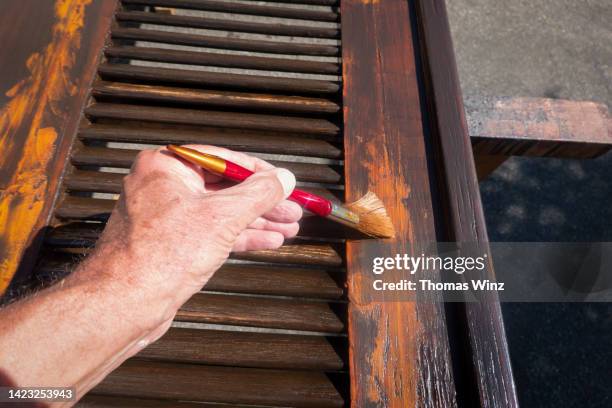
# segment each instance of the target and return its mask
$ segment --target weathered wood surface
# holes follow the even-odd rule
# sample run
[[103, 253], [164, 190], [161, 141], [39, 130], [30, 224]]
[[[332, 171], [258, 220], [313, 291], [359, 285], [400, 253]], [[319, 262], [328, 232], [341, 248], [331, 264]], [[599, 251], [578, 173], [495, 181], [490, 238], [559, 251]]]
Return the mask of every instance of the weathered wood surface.
[[287, 7], [262, 5], [211, 0], [122, 0], [124, 4], [132, 4], [181, 8], [208, 11], [231, 13], [261, 16], [275, 17], [296, 19], [334, 22], [338, 20], [339, 14], [332, 10], [315, 10], [307, 8], [291, 8]]
[[324, 27], [284, 23], [269, 23], [255, 22], [217, 18], [209, 18], [178, 15], [172, 15], [156, 13], [134, 11], [118, 12], [116, 18], [120, 21], [166, 25], [181, 27], [221, 30], [271, 35], [322, 38], [327, 38], [334, 39], [339, 37], [339, 29], [334, 27]]
[[439, 299], [417, 302], [385, 300], [368, 283], [372, 273], [371, 257], [393, 256], [418, 250], [408, 244], [436, 242], [434, 195], [428, 167], [432, 158], [427, 149], [428, 136], [423, 127], [421, 102], [415, 57], [418, 45], [410, 30], [415, 23], [410, 12], [410, 2], [399, 0], [365, 2], [356, 0], [343, 0], [341, 4], [344, 81], [345, 170], [347, 200], [354, 200], [369, 190], [375, 192], [383, 202], [395, 225], [397, 238], [383, 241], [369, 240], [347, 242], [347, 270], [349, 305], [349, 355], [351, 378], [351, 404], [355, 407], [451, 407], [456, 405], [454, 384], [445, 325], [444, 309]]
[[194, 51], [172, 50], [161, 48], [154, 48], [130, 46], [115, 46], [105, 49], [105, 55], [110, 58], [126, 58], [139, 60], [180, 64], [211, 66], [234, 68], [252, 69], [268, 71], [295, 72], [302, 73], [335, 75], [340, 73], [339, 64], [331, 62], [300, 60], [276, 57], [275, 58], [228, 54], [212, 53]]
[[231, 331], [171, 328], [163, 337], [140, 352], [136, 357], [140, 359], [173, 362], [261, 368], [278, 368], [312, 370], [338, 371], [344, 368], [343, 356], [337, 350], [346, 349], [342, 339], [314, 336]]
[[468, 130], [475, 154], [532, 156], [549, 157], [563, 157], [581, 159], [596, 157], [608, 151], [612, 146], [612, 127], [607, 108], [604, 104], [587, 101], [576, 101], [541, 98], [513, 97], [471, 97], [465, 99], [465, 107], [467, 116]]
[[[445, 240], [467, 243], [480, 243], [486, 251], [488, 239], [473, 157], [454, 54], [449, 24], [444, 0], [418, 0], [416, 9], [424, 55], [425, 80], [428, 100], [430, 125], [439, 154], [438, 163], [445, 195], [447, 216]], [[468, 406], [497, 407], [514, 407], [518, 405], [499, 301], [495, 292], [483, 292], [483, 298], [478, 302], [456, 304], [456, 318], [464, 317], [464, 324], [469, 340], [470, 357], [454, 355], [456, 367], [460, 367], [463, 387], [457, 389], [460, 401]], [[476, 384], [464, 380], [471, 373]], [[494, 277], [493, 269], [491, 265], [487, 271]]]
[[483, 179], [511, 156], [527, 156], [584, 159], [595, 158], [609, 151], [612, 146], [612, 122], [609, 117], [608, 108], [603, 104], [587, 101], [575, 101], [541, 98], [513, 97], [468, 97], [465, 101], [468, 129], [474, 151], [479, 181]]
[[223, 367], [169, 363], [150, 362], [131, 360], [122, 365], [93, 390], [91, 394], [101, 394], [128, 397], [213, 402], [236, 404], [301, 407], [306, 408], [343, 407], [343, 399], [323, 372], [245, 368]]
[[111, 34], [114, 39], [151, 42], [180, 45], [242, 51], [247, 51], [278, 54], [301, 55], [328, 56], [337, 56], [339, 52], [338, 47], [332, 45], [300, 43], [295, 41], [287, 42], [242, 39], [236, 38], [172, 32], [148, 29], [132, 28], [115, 28]]
[[5, 291], [19, 267], [26, 273], [34, 258], [38, 241], [37, 236], [42, 226], [46, 223], [73, 135], [98, 62], [99, 53], [105, 38], [116, 1], [66, 0], [47, 1], [25, 0], [21, 1], [4, 1], [0, 3], [0, 35], [7, 46], [0, 49], [0, 82], [1, 86], [0, 107], [0, 295]]
[[104, 79], [120, 80], [126, 82], [164, 83], [186, 85], [196, 88], [203, 87], [212, 88], [250, 90], [254, 90], [270, 92], [290, 92], [294, 94], [327, 93], [336, 93], [341, 88], [337, 82], [313, 79], [291, 78], [211, 72], [182, 69], [137, 66], [119, 63], [115, 64], [105, 63], [100, 66], [99, 71], [100, 76]]

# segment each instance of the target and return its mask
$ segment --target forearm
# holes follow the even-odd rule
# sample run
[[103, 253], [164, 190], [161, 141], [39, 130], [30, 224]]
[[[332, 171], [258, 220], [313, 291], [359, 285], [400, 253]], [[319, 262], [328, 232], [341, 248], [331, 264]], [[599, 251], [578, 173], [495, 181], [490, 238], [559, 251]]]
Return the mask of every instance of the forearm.
[[100, 254], [84, 264], [74, 274], [56, 285], [23, 301], [17, 302], [0, 311], [0, 368], [15, 386], [76, 387], [79, 396], [93, 386], [100, 378], [91, 378], [91, 373], [96, 373], [98, 377], [102, 377], [126, 359], [140, 350], [150, 341], [164, 332], [158, 333], [170, 310], [161, 300], [153, 303], [137, 285], [117, 278], [113, 271], [127, 267], [134, 268], [139, 267], [121, 254], [111, 256]]

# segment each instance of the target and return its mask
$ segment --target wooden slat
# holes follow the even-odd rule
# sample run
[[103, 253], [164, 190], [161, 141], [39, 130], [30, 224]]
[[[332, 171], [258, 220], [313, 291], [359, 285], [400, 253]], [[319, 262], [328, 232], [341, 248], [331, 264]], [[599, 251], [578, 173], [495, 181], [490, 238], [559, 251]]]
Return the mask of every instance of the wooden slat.
[[289, 132], [300, 132], [317, 135], [337, 135], [339, 131], [338, 126], [328, 120], [296, 117], [241, 113], [185, 109], [118, 104], [97, 103], [85, 109], [85, 115], [93, 120], [102, 118], [124, 120], [138, 120], [149, 122], [198, 125], [205, 126], [225, 127], [237, 129], [248, 129]]
[[265, 0], [268, 2], [274, 2], [294, 4], [316, 5], [327, 6], [336, 6], [338, 5], [340, 0]]
[[122, 98], [120, 99], [164, 103], [174, 103], [254, 110], [276, 110], [301, 113], [337, 113], [340, 108], [338, 104], [327, 99], [304, 97], [272, 95], [222, 91], [189, 89], [163, 86], [99, 81], [93, 88], [93, 96], [106, 99], [113, 98]]
[[332, 45], [318, 44], [307, 44], [295, 42], [288, 42], [268, 41], [256, 39], [245, 39], [184, 33], [164, 31], [150, 29], [130, 28], [126, 28], [116, 27], [111, 34], [113, 39], [119, 39], [151, 42], [230, 50], [259, 52], [277, 54], [303, 55], [326, 56], [337, 56], [339, 52], [338, 47]]
[[224, 264], [213, 276], [203, 289], [213, 291], [292, 296], [308, 298], [318, 298], [337, 299], [342, 297], [343, 289], [338, 281], [341, 276], [333, 276], [325, 270], [266, 266], [247, 264]]
[[136, 357], [142, 359], [172, 362], [229, 366], [263, 368], [285, 368], [289, 369], [333, 371], [342, 370], [344, 366], [343, 358], [337, 353], [336, 348], [332, 343], [336, 340], [320, 336], [310, 336], [211, 330], [204, 330], [180, 328], [171, 328], [161, 339], [153, 343], [140, 352]]
[[115, 201], [113, 200], [98, 199], [74, 196], [65, 196], [55, 208], [55, 216], [61, 219], [90, 220], [106, 221], [110, 215], [115, 205]]
[[240, 55], [194, 51], [174, 50], [162, 48], [156, 48], [129, 46], [113, 46], [105, 49], [105, 55], [109, 58], [120, 58], [169, 63], [249, 69], [272, 71], [319, 74], [336, 75], [340, 72], [338, 63], [316, 61]]
[[[288, 299], [225, 295], [206, 293], [200, 293], [195, 295], [180, 308], [175, 317], [177, 321], [220, 324], [284, 329], [333, 333], [341, 333], [344, 329], [344, 323], [337, 313], [333, 310], [330, 304], [319, 301], [309, 301]], [[339, 308], [338, 313], [342, 313], [341, 304], [335, 304], [335, 308]]]
[[225, 73], [154, 67], [144, 67], [127, 64], [119, 64], [104, 63], [99, 68], [98, 72], [102, 78], [129, 82], [140, 81], [150, 83], [164, 83], [186, 85], [196, 88], [201, 87], [247, 90], [253, 90], [271, 92], [290, 92], [294, 94], [311, 93], [337, 93], [340, 87], [338, 83], [330, 81], [252, 75]]
[[[76, 166], [103, 166], [123, 168], [129, 168], [140, 150], [103, 148], [99, 147], [84, 147], [73, 153], [71, 161]], [[112, 173], [87, 171], [75, 171], [67, 176], [66, 181], [67, 187], [74, 190], [102, 192], [117, 193], [121, 192], [121, 176]], [[321, 164], [278, 161], [269, 161], [272, 165], [290, 170], [299, 181], [338, 184], [341, 180], [341, 174], [330, 166]], [[98, 190], [99, 187], [104, 187], [104, 190]]]
[[116, 16], [117, 20], [124, 21], [193, 28], [242, 32], [250, 33], [296, 37], [335, 38], [339, 37], [339, 30], [335, 27], [328, 27], [306, 26], [297, 24], [253, 22], [218, 18], [207, 18], [190, 16], [162, 14], [156, 13], [133, 11], [122, 12], [118, 12]]
[[[274, 250], [267, 250], [235, 253], [230, 257], [247, 261], [266, 262], [289, 264], [314, 265], [326, 267], [340, 267], [343, 263], [343, 255], [341, 249], [338, 245], [326, 244], [304, 244], [302, 245], [286, 245]], [[114, 207], [115, 201], [74, 196], [66, 196], [56, 209], [56, 217], [75, 220], [83, 219], [88, 220], [106, 220]], [[77, 223], [55, 228], [45, 236], [45, 241], [48, 245], [60, 247], [81, 247], [92, 246], [102, 230], [101, 224], [83, 223]]]
[[465, 100], [468, 129], [474, 152], [479, 155], [508, 156], [513, 155], [547, 157], [558, 157], [584, 159], [597, 157], [609, 151], [612, 146], [612, 122], [609, 118], [607, 107], [603, 104], [587, 101], [576, 101], [542, 98], [512, 97], [472, 97]]
[[338, 13], [331, 11], [315, 10], [307, 8], [293, 8], [278, 6], [272, 6], [230, 2], [226, 2], [211, 0], [121, 0], [125, 4], [133, 4], [190, 9], [198, 10], [261, 16], [275, 17], [319, 21], [326, 21], [335, 22], [339, 18]]
[[154, 124], [131, 126], [126, 124], [118, 125], [91, 124], [80, 128], [78, 135], [81, 139], [89, 141], [98, 141], [157, 144], [209, 144], [245, 152], [253, 152], [282, 154], [337, 159], [342, 158], [342, 149], [328, 141], [291, 134], [277, 134], [261, 131], [238, 130], [202, 127], [187, 129], [176, 126], [154, 125]]
[[[160, 400], [137, 398], [119, 397], [88, 394], [76, 404], [76, 408], [141, 408], [145, 407], [150, 408], [220, 408], [219, 404], [213, 403], [204, 403], [200, 402], [196, 403], [178, 401], [174, 400]], [[221, 408], [253, 408], [244, 405], [224, 404]]]
[[[339, 299], [343, 297], [343, 288], [339, 280], [344, 277], [341, 273], [335, 271], [331, 272], [324, 269], [289, 267], [244, 263], [239, 264], [227, 263], [216, 272], [203, 289], [208, 291], [265, 295], [282, 296], [292, 296], [306, 298]], [[53, 237], [48, 239], [49, 245], [59, 245], [64, 244], [75, 247], [87, 247], [92, 246], [102, 230], [102, 225], [93, 227], [89, 224], [73, 225], [73, 231], [80, 227], [80, 236], [62, 236], [60, 227], [60, 232], [56, 231]], [[35, 270], [46, 275], [64, 275], [77, 267], [76, 263], [81, 259], [69, 255], [53, 253], [52, 255], [44, 256], [38, 263]]]
[[[73, 134], [79, 123], [83, 106], [88, 94], [88, 85], [94, 76], [101, 49], [116, 6], [116, 1], [96, 2], [76, 0], [61, 4], [57, 1], [36, 2], [0, 1], [0, 36], [3, 40], [3, 46], [0, 50], [0, 87], [3, 91], [0, 104], [0, 218], [2, 222], [0, 233], [0, 297], [4, 293], [19, 268], [22, 276], [16, 277], [15, 286], [31, 271], [40, 242], [40, 233], [50, 215]], [[29, 256], [23, 256], [27, 249]]]
[[301, 407], [343, 407], [343, 400], [333, 385], [323, 373], [298, 371], [237, 368], [181, 364], [159, 363], [140, 361], [128, 361], [115, 371], [93, 390], [93, 394], [100, 394], [133, 397], [229, 403]]
[[[396, 239], [347, 241], [347, 287], [349, 299], [349, 330], [351, 386], [351, 404], [356, 407], [375, 406], [382, 400], [385, 407], [456, 407], [455, 390], [442, 297], [434, 292], [419, 292], [418, 301], [407, 293], [377, 292], [372, 285], [372, 260], [376, 257], [395, 257], [398, 253], [418, 257], [422, 253], [418, 245], [437, 241], [435, 194], [432, 190], [437, 181], [430, 178], [432, 157], [428, 148], [429, 138], [424, 129], [415, 53], [417, 46], [412, 35], [414, 19], [410, 11], [410, 2], [402, 1], [365, 2], [360, 0], [342, 0], [342, 42], [344, 75], [345, 171], [347, 201], [355, 200], [367, 191], [374, 191], [383, 202], [396, 228]], [[408, 273], [399, 272], [382, 279], [387, 282], [414, 278]], [[435, 281], [435, 273], [428, 271], [426, 276]]]
[[[416, 7], [421, 37], [423, 41], [426, 64], [425, 68], [428, 102], [433, 111], [429, 116], [444, 167], [444, 180], [440, 184], [445, 186], [445, 195], [450, 198], [447, 203], [448, 226], [446, 240], [464, 243], [480, 243], [479, 257], [487, 250], [488, 237], [462, 99], [460, 84], [453, 50], [452, 39], [444, 0], [419, 0]], [[466, 405], [489, 407], [500, 406], [517, 407], [518, 403], [499, 300], [496, 291], [485, 291], [476, 294], [481, 297], [478, 301], [454, 304], [457, 314], [467, 321], [455, 321], [458, 325], [462, 324], [470, 339], [463, 339], [462, 348], [471, 348], [471, 356], [455, 356], [455, 363], [462, 375], [468, 371], [474, 379], [460, 391], [460, 397]], [[485, 272], [488, 279], [495, 280], [493, 268], [490, 264]]]

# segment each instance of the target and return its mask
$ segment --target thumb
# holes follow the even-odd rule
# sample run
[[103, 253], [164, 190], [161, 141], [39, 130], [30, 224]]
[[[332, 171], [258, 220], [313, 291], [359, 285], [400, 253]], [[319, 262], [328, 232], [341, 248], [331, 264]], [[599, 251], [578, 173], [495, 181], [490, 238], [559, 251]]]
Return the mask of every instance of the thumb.
[[235, 215], [232, 219], [240, 230], [244, 230], [259, 217], [273, 209], [291, 194], [296, 184], [295, 176], [289, 170], [282, 168], [277, 168], [269, 170], [257, 172], [241, 183], [218, 192], [231, 199], [231, 202], [236, 204], [236, 210]]

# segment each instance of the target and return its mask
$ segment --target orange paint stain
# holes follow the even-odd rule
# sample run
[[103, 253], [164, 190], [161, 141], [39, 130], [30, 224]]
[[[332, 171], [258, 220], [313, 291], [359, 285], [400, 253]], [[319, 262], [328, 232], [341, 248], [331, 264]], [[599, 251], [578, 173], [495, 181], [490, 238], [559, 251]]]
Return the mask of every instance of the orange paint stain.
[[[0, 249], [2, 257], [0, 261], [0, 295], [4, 292], [12, 279], [48, 199], [48, 188], [47, 168], [55, 152], [54, 148], [58, 135], [55, 129], [47, 125], [48, 120], [63, 113], [58, 102], [67, 95], [74, 95], [79, 87], [70, 81], [69, 74], [76, 61], [76, 52], [79, 48], [81, 40], [80, 33], [84, 25], [86, 8], [93, 0], [57, 0], [54, 9], [56, 19], [49, 44], [41, 51], [31, 55], [25, 63], [31, 75], [14, 86], [5, 94], [11, 99], [0, 111], [0, 169], [14, 168], [11, 178], [0, 191], [0, 241], [5, 247]], [[19, 140], [16, 135], [26, 135], [25, 140]]]

